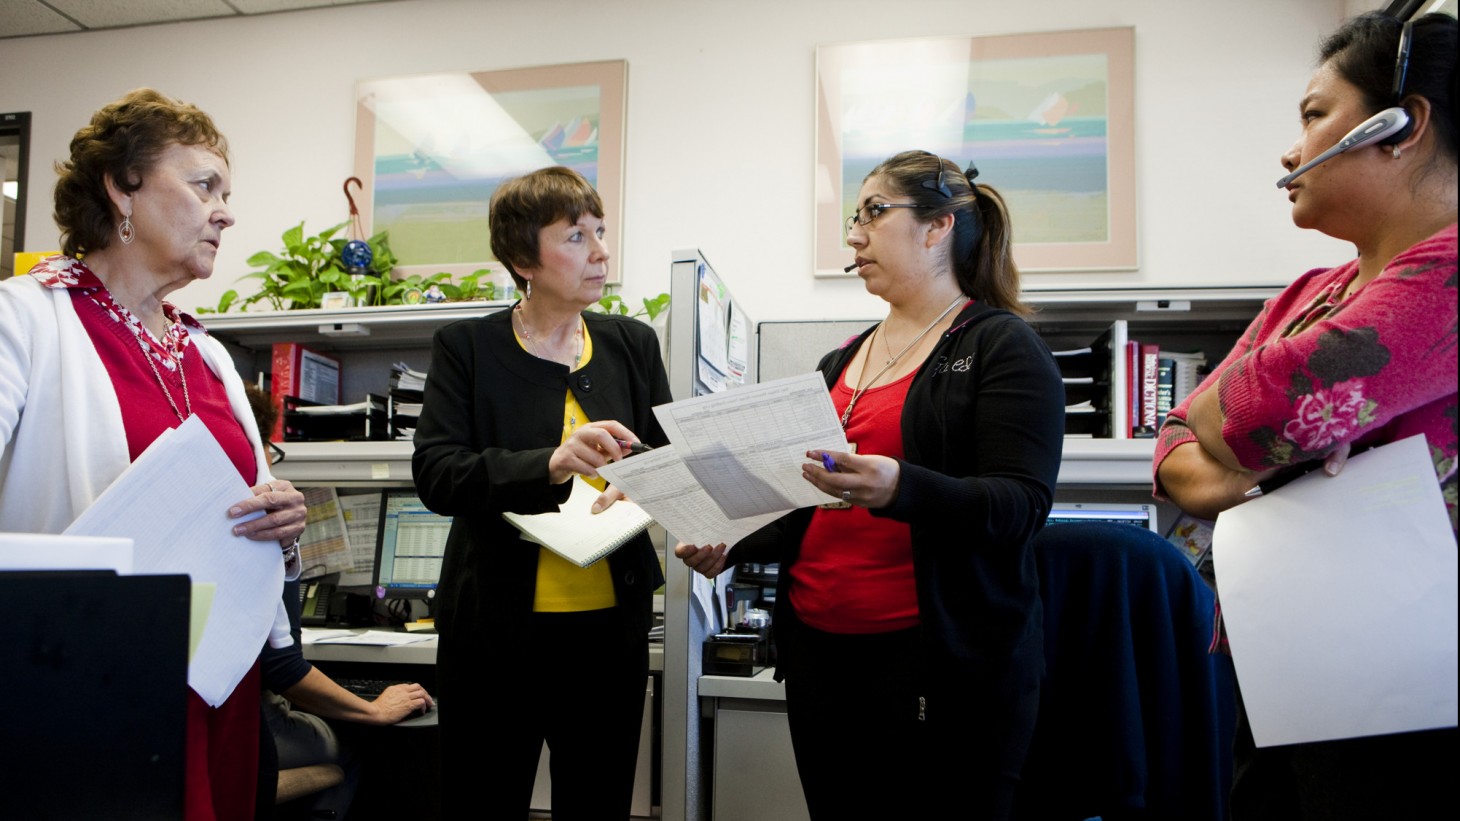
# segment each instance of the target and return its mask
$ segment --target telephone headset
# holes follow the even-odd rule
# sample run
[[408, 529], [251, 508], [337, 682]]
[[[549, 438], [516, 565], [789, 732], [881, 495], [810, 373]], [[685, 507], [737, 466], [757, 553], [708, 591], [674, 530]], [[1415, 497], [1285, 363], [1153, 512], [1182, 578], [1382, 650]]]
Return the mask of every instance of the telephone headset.
[[1405, 109], [1398, 103], [1402, 100], [1411, 45], [1413, 23], [1406, 15], [1399, 18], [1403, 20], [1395, 68], [1392, 96], [1396, 105], [1381, 111], [1359, 124], [1332, 147], [1277, 181], [1278, 189], [1285, 188], [1297, 178], [1318, 165], [1352, 149], [1371, 144], [1384, 145], [1394, 145], [1406, 139], [1412, 130], [1411, 119]]

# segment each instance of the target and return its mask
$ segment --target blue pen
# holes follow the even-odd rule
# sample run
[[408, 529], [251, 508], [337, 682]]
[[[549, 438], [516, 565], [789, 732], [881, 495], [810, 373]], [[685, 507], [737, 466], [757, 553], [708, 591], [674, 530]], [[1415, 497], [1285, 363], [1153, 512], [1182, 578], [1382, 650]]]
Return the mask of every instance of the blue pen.
[[837, 472], [838, 468], [836, 463], [831, 454], [823, 453], [821, 457], [823, 465], [828, 472]]

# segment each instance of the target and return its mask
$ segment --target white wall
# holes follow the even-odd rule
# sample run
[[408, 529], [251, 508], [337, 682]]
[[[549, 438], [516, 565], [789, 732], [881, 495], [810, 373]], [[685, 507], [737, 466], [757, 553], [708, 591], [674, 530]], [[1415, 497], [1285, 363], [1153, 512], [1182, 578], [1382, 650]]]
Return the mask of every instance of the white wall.
[[152, 85], [211, 112], [233, 146], [236, 226], [227, 233], [213, 280], [188, 286], [173, 299], [185, 308], [211, 304], [247, 270], [243, 260], [260, 249], [277, 249], [279, 233], [303, 218], [315, 231], [343, 220], [347, 212], [339, 186], [353, 172], [354, 86], [359, 79], [454, 70], [483, 70], [621, 58], [630, 62], [624, 236], [625, 294], [632, 299], [667, 289], [671, 249], [699, 246], [756, 319], [872, 316], [881, 311], [856, 280], [816, 280], [812, 275], [814, 52], [816, 44], [917, 36], [986, 35], [1116, 26], [1135, 26], [1138, 206], [1141, 268], [1129, 273], [1029, 274], [1026, 288], [1283, 284], [1308, 268], [1350, 257], [1350, 247], [1291, 226], [1286, 199], [1275, 187], [1281, 153], [1297, 135], [1296, 105], [1312, 67], [1313, 44], [1359, 0], [1040, 0], [1022, 3], [986, 0], [631, 0], [592, 3], [581, 0], [410, 0], [258, 17], [0, 41], [0, 111], [33, 111], [31, 197], [26, 230], [28, 250], [57, 247], [49, 205], [53, 164], [94, 109], [136, 86]]

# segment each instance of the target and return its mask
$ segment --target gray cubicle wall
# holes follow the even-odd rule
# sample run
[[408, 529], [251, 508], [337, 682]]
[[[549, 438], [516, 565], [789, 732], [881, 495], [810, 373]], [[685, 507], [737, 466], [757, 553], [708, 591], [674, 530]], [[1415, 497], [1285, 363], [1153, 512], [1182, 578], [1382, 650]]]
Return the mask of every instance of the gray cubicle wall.
[[762, 382], [800, 374], [814, 369], [823, 356], [873, 325], [877, 319], [857, 320], [813, 320], [760, 322], [757, 327], [757, 381]]

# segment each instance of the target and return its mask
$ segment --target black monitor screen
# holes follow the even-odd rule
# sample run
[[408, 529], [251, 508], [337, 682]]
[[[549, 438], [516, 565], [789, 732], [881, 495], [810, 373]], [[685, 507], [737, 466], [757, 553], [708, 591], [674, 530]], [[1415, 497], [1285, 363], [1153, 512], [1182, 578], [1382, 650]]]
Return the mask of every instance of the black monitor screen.
[[374, 583], [377, 597], [405, 598], [430, 596], [437, 586], [452, 519], [429, 511], [411, 489], [390, 489], [383, 492], [376, 555]]

